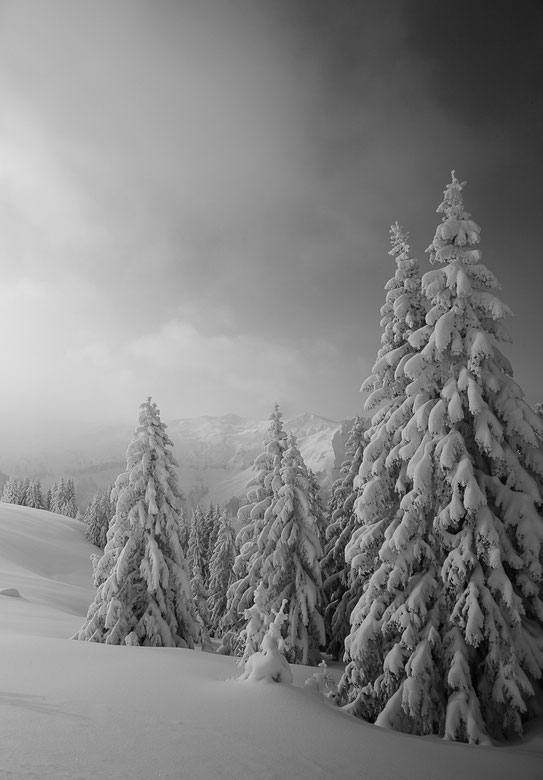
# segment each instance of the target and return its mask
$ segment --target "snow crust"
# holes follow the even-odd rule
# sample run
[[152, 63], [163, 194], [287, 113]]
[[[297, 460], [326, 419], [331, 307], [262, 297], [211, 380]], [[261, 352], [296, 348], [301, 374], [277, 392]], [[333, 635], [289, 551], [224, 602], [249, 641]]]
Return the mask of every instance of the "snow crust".
[[[78, 628], [94, 595], [90, 554], [97, 550], [84, 539], [80, 521], [25, 507], [0, 504], [0, 591], [18, 589], [20, 597], [0, 597], [0, 656], [2, 660], [2, 682], [0, 686], [0, 720], [2, 724], [1, 777], [50, 779], [54, 778], [126, 780], [211, 780], [270, 780], [281, 777], [291, 780], [397, 780], [457, 780], [504, 779], [540, 780], [543, 763], [543, 728], [535, 723], [522, 743], [498, 748], [476, 747], [429, 738], [419, 738], [370, 725], [346, 714], [303, 684], [315, 674], [315, 668], [292, 665], [294, 685], [266, 685], [248, 680], [243, 685], [234, 679], [239, 672], [234, 658], [182, 649], [115, 646], [68, 640]], [[338, 679], [340, 669], [330, 668]]]

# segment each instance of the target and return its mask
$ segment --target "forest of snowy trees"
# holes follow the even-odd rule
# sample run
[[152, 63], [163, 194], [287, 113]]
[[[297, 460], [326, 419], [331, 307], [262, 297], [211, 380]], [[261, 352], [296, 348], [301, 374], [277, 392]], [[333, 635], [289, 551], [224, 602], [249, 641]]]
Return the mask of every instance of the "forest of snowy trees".
[[61, 478], [53, 483], [49, 489], [44, 492], [40, 479], [32, 478], [21, 479], [11, 476], [7, 476], [0, 499], [3, 502], [39, 509], [43, 509], [67, 516], [77, 518], [79, 510], [77, 502], [75, 485], [73, 479], [67, 479]]
[[[154, 401], [143, 402], [127, 454], [126, 469], [113, 484], [100, 491], [80, 515], [88, 539], [102, 551], [92, 557], [96, 595], [76, 639], [103, 643], [208, 649], [238, 656], [249, 677], [267, 655], [277, 664], [279, 678], [289, 680], [288, 663], [318, 666], [325, 657], [345, 664], [336, 699], [346, 712], [375, 724], [418, 735], [436, 734], [451, 740], [482, 743], [521, 735], [543, 687], [543, 413], [529, 407], [498, 344], [509, 339], [503, 321], [511, 313], [497, 295], [499, 281], [481, 261], [480, 228], [463, 206], [463, 184], [453, 174], [437, 211], [442, 216], [427, 251], [431, 268], [423, 273], [409, 246], [407, 233], [396, 222], [391, 228], [392, 275], [386, 286], [381, 315], [381, 343], [370, 375], [363, 383], [366, 417], [356, 416], [347, 441], [344, 461], [325, 505], [315, 475], [307, 468], [293, 433], [285, 430], [278, 403], [271, 412], [268, 433], [254, 464], [244, 503], [233, 518], [223, 506], [194, 507], [190, 517], [184, 515], [173, 447]], [[73, 481], [55, 483], [45, 497], [39, 481], [7, 479], [1, 500], [77, 516]]]

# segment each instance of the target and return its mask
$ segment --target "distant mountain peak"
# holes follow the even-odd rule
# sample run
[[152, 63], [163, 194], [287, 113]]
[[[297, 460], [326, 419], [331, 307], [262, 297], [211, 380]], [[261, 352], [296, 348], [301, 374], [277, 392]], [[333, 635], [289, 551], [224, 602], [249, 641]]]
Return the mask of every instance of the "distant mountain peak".
[[[255, 457], [262, 451], [268, 435], [269, 419], [252, 420], [233, 413], [215, 416], [210, 415], [167, 421], [168, 433], [174, 444], [174, 454], [179, 466], [180, 486], [189, 504], [210, 501], [223, 504], [233, 498], [244, 498], [246, 484], [250, 477]], [[61, 477], [71, 477], [75, 479], [79, 502], [84, 506], [97, 491], [111, 482], [124, 470], [126, 448], [129, 444], [132, 430], [118, 425], [104, 425], [80, 440], [78, 446], [56, 452], [53, 458], [50, 452], [23, 459], [6, 457], [0, 458], [0, 470], [18, 476], [32, 475], [50, 482]], [[325, 490], [329, 489], [344, 458], [345, 433], [343, 424], [309, 412], [304, 412], [284, 421], [284, 430], [293, 432], [299, 441], [299, 446], [306, 463], [318, 477]]]

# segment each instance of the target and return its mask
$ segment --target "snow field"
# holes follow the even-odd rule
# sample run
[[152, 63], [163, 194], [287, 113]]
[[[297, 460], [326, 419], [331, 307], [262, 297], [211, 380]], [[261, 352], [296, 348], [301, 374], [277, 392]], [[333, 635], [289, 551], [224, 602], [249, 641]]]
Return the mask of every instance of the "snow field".
[[94, 549], [83, 537], [81, 524], [77, 520], [23, 507], [0, 504], [0, 591], [17, 587], [22, 597], [0, 595], [0, 651], [2, 680], [0, 686], [0, 777], [15, 780], [65, 778], [73, 780], [116, 779], [220, 780], [336, 780], [476, 780], [520, 777], [524, 780], [540, 780], [543, 775], [543, 734], [534, 726], [524, 742], [499, 748], [476, 747], [429, 738], [418, 738], [371, 726], [345, 714], [302, 685], [317, 670], [293, 665], [294, 686], [234, 680], [241, 673], [233, 658], [187, 650], [114, 646], [68, 640], [81, 625], [94, 593], [89, 556]]

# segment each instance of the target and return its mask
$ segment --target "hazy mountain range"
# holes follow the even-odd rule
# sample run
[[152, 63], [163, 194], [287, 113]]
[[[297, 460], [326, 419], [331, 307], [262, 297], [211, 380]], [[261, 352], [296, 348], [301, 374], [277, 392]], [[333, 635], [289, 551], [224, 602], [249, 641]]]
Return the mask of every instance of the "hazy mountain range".
[[[210, 416], [169, 421], [167, 431], [174, 444], [174, 452], [179, 465], [180, 484], [189, 508], [199, 502], [204, 505], [210, 501], [223, 504], [233, 499], [231, 506], [233, 512], [244, 501], [246, 484], [250, 477], [254, 459], [262, 449], [267, 436], [269, 420], [251, 420], [232, 414], [218, 417]], [[45, 488], [61, 477], [74, 479], [79, 503], [83, 508], [96, 491], [112, 481], [127, 467], [125, 455], [134, 427], [122, 425], [111, 425], [94, 429], [73, 444], [47, 448], [26, 457], [0, 456], [0, 471], [14, 476], [40, 478]], [[284, 429], [296, 435], [299, 447], [307, 465], [317, 476], [324, 492], [328, 492], [344, 459], [345, 445], [353, 420], [338, 422], [308, 413], [284, 421]]]

